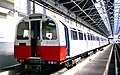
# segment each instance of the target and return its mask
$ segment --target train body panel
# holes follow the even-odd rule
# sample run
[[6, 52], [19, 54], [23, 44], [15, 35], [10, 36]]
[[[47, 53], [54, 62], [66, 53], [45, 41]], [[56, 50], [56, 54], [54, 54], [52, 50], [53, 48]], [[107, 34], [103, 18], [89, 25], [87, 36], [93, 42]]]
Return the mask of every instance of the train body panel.
[[80, 39], [80, 41], [76, 40], [71, 40], [70, 43], [70, 57], [72, 57], [78, 55], [87, 51], [85, 48], [86, 48], [85, 41], [81, 41]]
[[36, 51], [37, 57], [41, 57], [43, 59], [53, 61], [62, 61], [66, 59], [66, 47], [64, 46], [38, 46], [37, 49], [38, 47], [37, 53]]
[[[24, 59], [29, 58], [31, 55], [31, 46], [26, 46], [22, 45], [20, 46], [15, 45], [14, 48], [15, 52], [14, 50], [14, 56], [15, 58]], [[16, 50], [17, 50], [17, 51], [16, 52]]]

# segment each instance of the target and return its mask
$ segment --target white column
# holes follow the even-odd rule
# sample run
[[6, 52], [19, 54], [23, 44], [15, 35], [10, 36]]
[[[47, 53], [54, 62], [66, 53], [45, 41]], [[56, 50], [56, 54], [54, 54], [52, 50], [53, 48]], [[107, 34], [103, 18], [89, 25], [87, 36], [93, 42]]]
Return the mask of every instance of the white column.
[[27, 2], [29, 1], [25, 0], [14, 0], [14, 9], [18, 12], [23, 15], [27, 15]]

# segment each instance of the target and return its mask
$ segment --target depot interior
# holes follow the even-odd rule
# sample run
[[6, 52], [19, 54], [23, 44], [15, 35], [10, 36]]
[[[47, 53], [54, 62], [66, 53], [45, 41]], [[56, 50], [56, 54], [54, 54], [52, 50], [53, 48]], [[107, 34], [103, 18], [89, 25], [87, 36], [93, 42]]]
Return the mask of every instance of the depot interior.
[[119, 40], [120, 30], [119, 20], [120, 10], [120, 1], [118, 0], [79, 0], [64, 0], [66, 1], [59, 0], [53, 1], [55, 0], [1, 0], [0, 3], [0, 42], [14, 42], [16, 25], [24, 16], [35, 13], [40, 13], [45, 14], [49, 16], [58, 18], [59, 19], [69, 23], [73, 23], [73, 25], [78, 25], [77, 23], [79, 22], [84, 23], [79, 26], [82, 28], [87, 27], [106, 37], [111, 39], [111, 42], [115, 43], [120, 42]]

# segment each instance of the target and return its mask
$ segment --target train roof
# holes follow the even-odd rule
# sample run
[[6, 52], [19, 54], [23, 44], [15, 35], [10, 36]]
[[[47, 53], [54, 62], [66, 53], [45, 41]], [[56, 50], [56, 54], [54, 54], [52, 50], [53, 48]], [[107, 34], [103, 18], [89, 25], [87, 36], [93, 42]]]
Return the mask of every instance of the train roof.
[[35, 14], [31, 14], [26, 16], [22, 18], [22, 20], [26, 20], [35, 19], [44, 19], [42, 20], [52, 19], [52, 18], [44, 14], [36, 13]]

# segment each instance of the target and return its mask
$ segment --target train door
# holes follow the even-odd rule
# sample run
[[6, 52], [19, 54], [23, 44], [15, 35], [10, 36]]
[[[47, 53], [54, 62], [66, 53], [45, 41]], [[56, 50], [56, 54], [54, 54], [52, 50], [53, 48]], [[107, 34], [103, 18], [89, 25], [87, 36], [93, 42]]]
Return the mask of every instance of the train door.
[[70, 47], [69, 40], [69, 35], [68, 28], [67, 27], [63, 28], [65, 29], [65, 33], [66, 45], [66, 55], [69, 56], [70, 56], [70, 49], [69, 45]]
[[31, 27], [31, 56], [36, 56], [36, 53], [38, 40], [40, 40], [40, 30], [41, 20], [32, 20], [30, 21]]
[[69, 33], [68, 29], [65, 25], [65, 24], [61, 22], [64, 26], [65, 34], [66, 46], [66, 55], [69, 56], [70, 56], [70, 46], [69, 37]]

